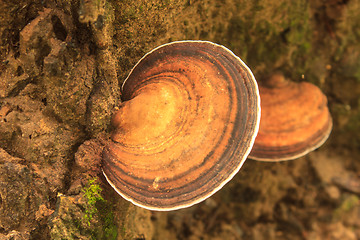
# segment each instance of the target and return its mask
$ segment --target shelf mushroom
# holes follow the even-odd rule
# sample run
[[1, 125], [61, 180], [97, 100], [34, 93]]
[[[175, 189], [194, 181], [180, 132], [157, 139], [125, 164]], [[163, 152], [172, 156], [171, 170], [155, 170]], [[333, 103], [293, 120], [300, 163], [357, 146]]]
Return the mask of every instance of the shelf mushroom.
[[261, 115], [260, 128], [251, 152], [248, 158], [264, 161], [280, 161], [298, 158], [319, 147], [326, 141], [332, 129], [332, 120], [327, 105], [327, 99], [320, 89], [311, 83], [303, 82], [297, 83], [286, 80], [282, 74], [276, 73], [263, 85], [259, 85], [261, 101]]
[[248, 156], [258, 131], [260, 116], [260, 100], [256, 81], [250, 69], [235, 55], [225, 47], [206, 41], [179, 41], [160, 46], [145, 55], [134, 67], [122, 86], [122, 102], [112, 121], [114, 129], [109, 143], [103, 153], [103, 172], [110, 185], [123, 197], [138, 206], [152, 210], [167, 211], [188, 207], [205, 200], [225, 185], [239, 170]]

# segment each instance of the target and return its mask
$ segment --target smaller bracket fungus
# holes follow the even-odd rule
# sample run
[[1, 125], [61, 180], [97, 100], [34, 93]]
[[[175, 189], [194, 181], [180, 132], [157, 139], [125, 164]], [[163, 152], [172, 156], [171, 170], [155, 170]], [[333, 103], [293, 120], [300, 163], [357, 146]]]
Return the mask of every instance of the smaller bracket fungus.
[[326, 141], [332, 129], [332, 120], [327, 105], [327, 99], [320, 89], [311, 83], [303, 82], [297, 83], [286, 80], [282, 74], [276, 73], [263, 86], [259, 86], [261, 101], [261, 115], [260, 128], [252, 150], [249, 156], [250, 159], [265, 161], [280, 161], [298, 158], [319, 147]]
[[122, 95], [123, 101], [113, 119], [114, 130], [109, 143], [103, 153], [103, 172], [110, 185], [123, 197], [136, 205], [152, 210], [167, 211], [188, 207], [205, 200], [225, 185], [239, 170], [248, 156], [258, 131], [260, 116], [260, 102], [257, 84], [249, 68], [227, 48], [207, 41], [180, 41], [163, 45], [146, 54], [134, 67], [122, 87]]

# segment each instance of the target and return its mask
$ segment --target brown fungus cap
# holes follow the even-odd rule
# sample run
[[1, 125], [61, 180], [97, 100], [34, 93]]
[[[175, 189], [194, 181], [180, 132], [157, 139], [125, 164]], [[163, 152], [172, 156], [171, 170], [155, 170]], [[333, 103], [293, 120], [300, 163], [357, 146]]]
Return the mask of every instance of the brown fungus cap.
[[327, 99], [320, 89], [311, 83], [303, 82], [297, 83], [286, 80], [282, 74], [276, 73], [265, 84], [259, 86], [261, 101], [261, 114], [260, 129], [251, 152], [248, 158], [264, 161], [278, 161], [294, 159], [300, 157], [321, 146], [327, 140], [332, 128], [332, 120], [327, 105]]
[[249, 154], [259, 127], [260, 113], [260, 106], [258, 88], [254, 77], [249, 68], [229, 50], [222, 46], [207, 41], [181, 41], [163, 45], [146, 54], [134, 67], [122, 87], [123, 101], [118, 112], [114, 115], [112, 123], [115, 129], [109, 143], [103, 152], [103, 173], [110, 184], [121, 196], [137, 205], [148, 209], [166, 211], [188, 207], [204, 200], [212, 195], [228, 182], [239, 170]]

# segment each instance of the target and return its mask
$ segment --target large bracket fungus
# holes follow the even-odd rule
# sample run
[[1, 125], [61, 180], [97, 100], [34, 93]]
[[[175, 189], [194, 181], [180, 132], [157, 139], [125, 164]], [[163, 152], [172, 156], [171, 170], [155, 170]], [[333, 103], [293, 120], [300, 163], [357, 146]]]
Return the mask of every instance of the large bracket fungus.
[[153, 210], [173, 210], [188, 207], [204, 200], [220, 189], [238, 172], [246, 159], [252, 147], [259, 128], [260, 112], [260, 100], [256, 81], [250, 69], [235, 55], [225, 47], [206, 41], [180, 41], [163, 45], [146, 54], [134, 67], [122, 87], [122, 95], [123, 101], [113, 119], [114, 130], [110, 142], [103, 152], [103, 172], [110, 185], [124, 198], [139, 206]]
[[295, 159], [302, 156], [319, 147], [326, 141], [332, 129], [332, 120], [327, 105], [327, 99], [320, 89], [311, 83], [303, 82], [293, 82], [285, 79], [282, 74], [276, 73], [267, 80], [264, 84], [259, 86], [261, 101], [261, 119], [259, 132], [252, 150], [249, 156], [252, 159], [264, 161], [281, 161]]

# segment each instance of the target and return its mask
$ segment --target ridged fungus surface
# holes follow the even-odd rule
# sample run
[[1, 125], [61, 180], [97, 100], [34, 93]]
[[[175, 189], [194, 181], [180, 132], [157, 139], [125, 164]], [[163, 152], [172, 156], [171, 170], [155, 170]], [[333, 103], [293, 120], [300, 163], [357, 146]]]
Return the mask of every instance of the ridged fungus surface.
[[204, 200], [224, 186], [239, 170], [249, 154], [258, 130], [260, 117], [260, 103], [257, 83], [249, 68], [227, 48], [207, 41], [180, 41], [163, 45], [146, 54], [134, 67], [122, 87], [122, 102], [112, 121], [114, 129], [110, 142], [103, 152], [103, 173], [110, 184], [121, 196], [137, 205], [148, 209], [166, 211], [188, 207]]
[[261, 101], [261, 114], [260, 129], [251, 152], [249, 158], [257, 160], [268, 161], [280, 161], [298, 158], [319, 147], [326, 141], [332, 129], [332, 119], [328, 109], [326, 96], [322, 93], [320, 89], [311, 83], [303, 82], [293, 82], [285, 79], [282, 74], [278, 73], [272, 76], [265, 84], [259, 86]]

